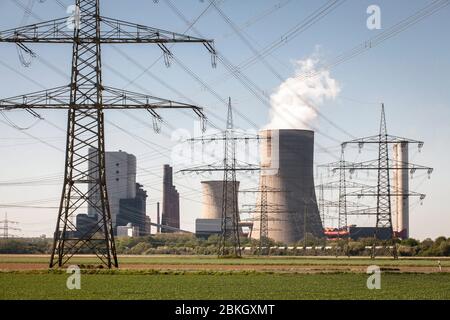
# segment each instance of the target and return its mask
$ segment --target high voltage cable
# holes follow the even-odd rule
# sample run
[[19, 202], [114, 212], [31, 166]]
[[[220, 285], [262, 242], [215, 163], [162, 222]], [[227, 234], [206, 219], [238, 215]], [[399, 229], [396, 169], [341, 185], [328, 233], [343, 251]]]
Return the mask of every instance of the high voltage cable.
[[[217, 50], [217, 58], [241, 84], [257, 98], [264, 105], [270, 109], [271, 106], [268, 100], [268, 97], [260, 93], [262, 91], [255, 83], [242, 73], [237, 71], [235, 66], [224, 56]], [[166, 0], [166, 2], [169, 6], [181, 19], [187, 23], [187, 18], [174, 6], [170, 0]], [[178, 63], [206, 88], [209, 88], [196, 74], [184, 66], [180, 63]], [[335, 138], [326, 134], [316, 128], [313, 129], [318, 133], [326, 137], [335, 142], [340, 142]], [[248, 119], [246, 120], [255, 127], [258, 128], [258, 126], [252, 121]], [[201, 36], [200, 32], [194, 28], [191, 29], [198, 35]], [[331, 157], [338, 158], [335, 154], [330, 154]], [[288, 118], [282, 117], [288, 122], [290, 122]], [[215, 97], [217, 95], [212, 92]], [[238, 115], [240, 113], [237, 111]]]
[[[132, 84], [140, 78], [165, 56], [163, 55], [162, 55], [152, 63], [149, 67], [145, 68], [143, 72], [136, 77], [124, 87], [124, 89], [131, 85]], [[187, 33], [199, 20], [202, 16], [206, 14], [212, 5], [211, 2], [200, 14], [198, 17], [191, 22], [188, 22], [188, 26], [186, 30], [182, 33]], [[169, 51], [173, 46], [172, 44], [170, 47], [169, 45]]]
[[412, 15], [404, 19], [377, 35], [365, 41], [349, 50], [337, 56], [329, 63], [322, 66], [320, 72], [313, 72], [297, 76], [300, 79], [305, 79], [317, 76], [324, 70], [329, 70], [364, 53], [381, 44], [385, 41], [408, 29], [424, 19], [430, 16], [446, 7], [450, 4], [450, 0], [435, 0]]
[[[272, 6], [271, 7], [248, 19], [247, 20], [246, 22], [242, 23], [238, 30], [242, 31], [247, 28], [267, 17], [277, 11], [281, 9], [287, 5], [293, 2], [293, 0], [283, 0]], [[232, 33], [228, 33], [230, 34], [225, 34], [223, 37], [225, 38], [232, 35]]]
[[[144, 90], [144, 92], [148, 92], [148, 90], [139, 85], [133, 82], [137, 79], [132, 80], [128, 78], [124, 75], [110, 66], [106, 63], [103, 63], [104, 67], [105, 67], [118, 76], [128, 82], [128, 85], [133, 83], [138, 89]], [[36, 54], [36, 58], [42, 63], [54, 71], [59, 75], [65, 79], [69, 78], [66, 73], [61, 70], [53, 65], [45, 59], [37, 55]], [[158, 83], [162, 84], [170, 90], [175, 92], [181, 96], [184, 96], [180, 92], [176, 90], [167, 83], [160, 78], [150, 73], [149, 69], [145, 70], [145, 74], [151, 75]], [[131, 62], [142, 69], [144, 67], [124, 52], [115, 46], [110, 46]], [[17, 0], [11, 0], [21, 8], [25, 10], [27, 9], [23, 5]], [[35, 14], [31, 12], [30, 13], [36, 20], [42, 21], [42, 18]], [[207, 121], [213, 128], [218, 128], [211, 120], [207, 119]], [[193, 24], [195, 24], [198, 20], [206, 11], [205, 9], [201, 15], [194, 20]], [[211, 113], [215, 118], [219, 119], [224, 122], [227, 122], [215, 114]], [[174, 128], [170, 126], [166, 121], [162, 123], [167, 126], [173, 130]], [[60, 1], [59, 4], [64, 9], [66, 8]], [[186, 115], [187, 114], [184, 110], [180, 110]], [[122, 113], [126, 111], [121, 110]]]
[[254, 55], [243, 62], [237, 65], [237, 69], [242, 71], [246, 69], [252, 65], [258, 60], [258, 56], [265, 57], [290, 41], [294, 39], [294, 38], [308, 29], [313, 25], [321, 20], [345, 2], [347, 0], [331, 0], [326, 3], [317, 9], [296, 25], [287, 32], [279, 37], [277, 38], [280, 40], [277, 40], [268, 45], [256, 55]]
[[[267, 67], [272, 74], [273, 74], [282, 82], [285, 80], [278, 71], [275, 70], [270, 64], [257, 50], [252, 44], [241, 32], [229, 17], [217, 6], [213, 4], [214, 7], [219, 14], [225, 21], [236, 33], [242, 41], [246, 44], [256, 57], [258, 59]], [[292, 87], [288, 86], [292, 94], [298, 97], [303, 103], [316, 112], [318, 116], [322, 118], [330, 124], [335, 128], [341, 131], [350, 137], [354, 138], [354, 136], [344, 129], [339, 126], [334, 122], [324, 115], [320, 110], [305, 99], [299, 93], [295, 91]], [[329, 4], [332, 6], [338, 3], [342, 4], [342, 2], [337, 1], [333, 1]], [[330, 13], [330, 11], [327, 12]]]

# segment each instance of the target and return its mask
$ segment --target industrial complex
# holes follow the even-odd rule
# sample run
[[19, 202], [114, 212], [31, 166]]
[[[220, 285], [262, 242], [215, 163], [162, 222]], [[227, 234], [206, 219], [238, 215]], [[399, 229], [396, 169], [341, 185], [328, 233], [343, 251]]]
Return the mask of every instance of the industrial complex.
[[[410, 238], [410, 198], [415, 197], [422, 201], [426, 195], [411, 190], [410, 177], [419, 170], [430, 176], [433, 168], [409, 162], [412, 145], [422, 149], [423, 141], [389, 135], [384, 104], [381, 104], [380, 130], [373, 135], [340, 142], [333, 154], [339, 161], [326, 164], [317, 163], [315, 156], [315, 135], [321, 133], [318, 129], [298, 124], [294, 126], [256, 126], [257, 134], [241, 133], [235, 126], [231, 96], [228, 100], [224, 129], [209, 137], [196, 137], [184, 142], [220, 143], [221, 153], [214, 154], [214, 162], [190, 168], [181, 168], [167, 160], [157, 166], [162, 179], [160, 196], [151, 194], [150, 186], [137, 180], [138, 157], [125, 151], [106, 150], [104, 113], [108, 110], [143, 110], [150, 118], [154, 131], [160, 134], [163, 121], [159, 113], [164, 109], [190, 111], [200, 122], [203, 135], [211, 121], [205, 114], [203, 107], [107, 86], [102, 81], [102, 46], [112, 44], [156, 45], [161, 49], [164, 62], [168, 67], [173, 58], [169, 43], [199, 43], [211, 56], [211, 65], [215, 68], [218, 60], [234, 73], [240, 68], [232, 67], [215, 48], [213, 40], [199, 36], [195, 37], [102, 16], [98, 0], [76, 0], [79, 21], [67, 32], [65, 18], [0, 32], [0, 42], [15, 43], [21, 55], [33, 53], [28, 43], [69, 44], [73, 45], [70, 84], [0, 100], [0, 111], [23, 110], [40, 120], [39, 110], [66, 110], [68, 117], [63, 182], [49, 267], [61, 267], [79, 253], [94, 253], [107, 268], [118, 267], [115, 239], [141, 237], [164, 233], [193, 233], [200, 238], [217, 237], [217, 253], [219, 257], [240, 257], [243, 249], [241, 241], [258, 248], [258, 255], [268, 254], [269, 244], [286, 248], [300, 246], [307, 247], [308, 239], [329, 243], [352, 239], [373, 238], [373, 256], [377, 245], [396, 247], [398, 240]], [[180, 172], [196, 172], [199, 176], [192, 188], [202, 193], [197, 202], [202, 203], [199, 212], [188, 214], [183, 202], [183, 192], [176, 174]], [[295, 108], [297, 102], [314, 114], [318, 111], [295, 89], [284, 84], [279, 89], [289, 91], [284, 98]], [[242, 142], [256, 144], [260, 156], [254, 161], [242, 161], [237, 145]], [[361, 154], [354, 163], [349, 161], [349, 146], [357, 148]], [[372, 175], [372, 179], [353, 178], [360, 170]], [[189, 219], [196, 230], [186, 231], [183, 222]], [[243, 201], [242, 192], [252, 192], [254, 196], [250, 201]], [[256, 171], [255, 179], [244, 179], [241, 174]], [[260, 100], [272, 107], [275, 102], [264, 97]], [[373, 152], [370, 159], [364, 149], [368, 144]], [[268, 69], [282, 80], [275, 68]], [[215, 174], [208, 181], [203, 173]], [[251, 82], [238, 78], [246, 87]], [[357, 217], [367, 218], [364, 226]], [[223, 12], [211, 1], [222, 17]], [[329, 95], [335, 97], [338, 88]], [[260, 90], [251, 89], [257, 96]], [[326, 88], [334, 81], [326, 81]], [[321, 178], [324, 171], [327, 182]], [[288, 111], [283, 117], [292, 116]], [[149, 197], [156, 201], [147, 202]]]
[[[251, 218], [243, 218], [244, 207], [250, 204], [240, 204], [240, 181], [235, 180], [231, 189], [225, 180], [197, 180], [202, 192], [201, 210], [195, 218], [195, 233], [197, 237], [206, 238], [212, 235], [224, 236], [224, 226], [230, 229], [235, 228], [242, 239], [249, 238], [262, 243], [268, 239], [282, 245], [289, 246], [305, 242], [306, 237], [329, 240], [370, 238], [375, 237], [382, 240], [397, 238], [406, 239], [409, 235], [409, 197], [418, 196], [422, 199], [426, 196], [409, 191], [409, 178], [416, 170], [425, 170], [431, 175], [432, 168], [412, 164], [408, 162], [409, 144], [417, 144], [421, 147], [423, 142], [386, 135], [386, 139], [392, 139], [386, 152], [392, 156], [387, 168], [380, 167], [378, 163], [367, 162], [353, 163], [343, 161], [333, 164], [321, 165], [340, 173], [339, 181], [319, 185], [315, 180], [314, 143], [314, 132], [310, 130], [280, 129], [261, 130], [259, 134], [259, 161], [258, 165], [259, 177], [256, 182], [256, 202], [251, 207]], [[180, 216], [184, 215], [180, 207], [180, 199], [173, 168], [167, 164], [163, 166], [162, 207], [158, 201], [156, 209], [157, 223], [152, 223], [146, 213], [145, 200], [147, 196], [146, 192], [136, 180], [136, 157], [120, 150], [119, 152], [106, 152], [107, 187], [112, 191], [110, 199], [113, 225], [117, 236], [134, 237], [160, 233], [185, 233], [180, 224]], [[350, 220], [353, 215], [375, 216], [377, 224], [381, 221], [380, 212], [383, 208], [378, 198], [383, 195], [380, 191], [382, 181], [377, 181], [378, 186], [352, 182], [345, 175], [359, 169], [387, 170], [390, 174], [389, 181], [393, 183], [389, 190], [391, 212], [385, 219], [391, 219], [391, 225], [353, 225]], [[357, 204], [358, 210], [354, 208], [355, 201], [349, 200], [364, 196], [375, 197], [378, 207], [372, 208], [361, 203]], [[77, 227], [83, 231], [89, 223], [89, 219], [98, 219], [91, 213], [77, 215]], [[322, 193], [325, 186], [337, 189], [338, 201], [324, 200]], [[339, 223], [331, 227], [325, 213], [325, 208], [335, 207]], [[226, 207], [227, 202], [236, 202], [238, 220], [234, 223], [233, 212]], [[382, 121], [385, 122], [384, 107], [382, 107]], [[374, 139], [371, 143], [380, 143]], [[94, 194], [92, 199], [99, 199]]]

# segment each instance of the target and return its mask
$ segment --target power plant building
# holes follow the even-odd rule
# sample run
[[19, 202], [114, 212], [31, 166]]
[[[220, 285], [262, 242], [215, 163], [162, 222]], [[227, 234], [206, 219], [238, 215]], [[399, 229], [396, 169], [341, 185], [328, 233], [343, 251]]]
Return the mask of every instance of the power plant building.
[[97, 214], [89, 216], [88, 214], [78, 214], [76, 217], [76, 229], [75, 237], [83, 238], [92, 234], [95, 233], [98, 219], [98, 215]]
[[147, 193], [140, 184], [136, 183], [135, 187], [136, 189], [136, 197], [128, 199], [120, 199], [119, 212], [117, 216], [117, 226], [125, 226], [131, 223], [133, 226], [138, 228], [138, 232], [139, 236], [149, 235], [150, 233], [148, 229], [150, 225], [146, 213], [146, 205]]
[[[180, 227], [180, 213], [179, 198], [179, 194], [176, 188], [173, 184], [173, 168], [168, 165], [164, 165], [163, 182], [163, 198], [161, 220], [161, 224], [167, 226], [179, 229]], [[161, 232], [173, 232], [163, 228], [162, 228]]]
[[[135, 156], [122, 151], [116, 152], [106, 152], [105, 158], [106, 178], [106, 182], [108, 193], [109, 203], [113, 227], [113, 229], [116, 229], [117, 223], [117, 216], [120, 210], [120, 199], [131, 199], [136, 197], [136, 158]], [[97, 165], [96, 153], [90, 150], [89, 153], [89, 171], [94, 170], [94, 172]], [[100, 203], [100, 195], [98, 191], [93, 193], [90, 196], [90, 200], [95, 203]], [[92, 205], [88, 205], [88, 214], [91, 216], [97, 213], [95, 209]], [[92, 189], [93, 185], [89, 184], [89, 189]]]
[[[314, 132], [309, 130], [281, 129], [279, 130], [264, 130], [260, 132], [261, 140], [260, 145], [261, 181], [266, 181], [268, 210], [268, 234], [271, 239], [288, 244], [294, 243], [304, 239], [305, 233], [320, 237], [324, 236], [315, 193], [313, 162], [314, 158]], [[256, 219], [252, 235], [259, 239], [260, 221]]]
[[[145, 234], [150, 225], [146, 215], [146, 202], [147, 194], [140, 184], [136, 183], [136, 158], [134, 155], [121, 151], [114, 152], [108, 151], [105, 156], [106, 182], [113, 229], [116, 234], [119, 226], [127, 226], [130, 222], [140, 236]], [[87, 218], [93, 219], [97, 219], [97, 213], [95, 207], [89, 204], [87, 217], [82, 216], [79, 218], [82, 225], [87, 223]], [[89, 160], [88, 171], [96, 171], [97, 167], [97, 161], [96, 154], [91, 148], [89, 151]], [[94, 190], [89, 196], [92, 203], [100, 204], [100, 195], [98, 190]], [[92, 190], [93, 184], [88, 184], [89, 189]], [[77, 216], [77, 230], [78, 228], [78, 218]], [[137, 234], [135, 230], [133, 234]]]

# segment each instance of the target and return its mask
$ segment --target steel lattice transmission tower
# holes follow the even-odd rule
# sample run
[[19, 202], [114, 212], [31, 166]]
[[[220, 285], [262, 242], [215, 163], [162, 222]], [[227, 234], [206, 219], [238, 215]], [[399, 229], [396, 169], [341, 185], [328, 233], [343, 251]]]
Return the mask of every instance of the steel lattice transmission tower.
[[21, 229], [19, 228], [11, 227], [10, 225], [12, 224], [17, 225], [18, 223], [19, 222], [15, 221], [8, 220], [8, 216], [6, 212], [5, 215], [4, 220], [0, 220], [0, 224], [2, 225], [0, 228], [0, 230], [3, 230], [3, 237], [4, 239], [8, 239], [11, 235], [12, 236], [9, 232], [11, 230], [17, 231], [21, 231]]
[[[417, 144], [420, 152], [424, 142], [396, 136], [388, 135], [387, 128], [384, 103], [382, 104], [380, 126], [378, 135], [353, 140], [342, 143], [343, 148], [349, 144], [357, 144], [360, 150], [366, 144], [373, 144], [378, 145], [378, 159], [366, 161], [358, 163], [346, 163], [344, 167], [351, 172], [357, 170], [377, 170], [377, 184], [376, 188], [363, 188], [359, 191], [351, 193], [346, 193], [346, 197], [353, 196], [361, 197], [364, 196], [376, 196], [377, 207], [369, 210], [363, 210], [361, 214], [372, 214], [376, 215], [376, 226], [374, 236], [377, 240], [379, 231], [382, 228], [388, 229], [392, 239], [397, 238], [393, 231], [392, 222], [392, 207], [391, 200], [393, 196], [419, 196], [422, 200], [426, 195], [410, 192], [406, 192], [400, 190], [393, 193], [391, 189], [390, 174], [390, 170], [408, 170], [412, 174], [418, 170], [422, 170], [427, 171], [429, 175], [433, 172], [432, 168], [405, 162], [393, 161], [389, 156], [389, 145], [401, 142], [411, 144]], [[357, 215], [357, 212], [352, 213]]]
[[[260, 255], [269, 255], [270, 251], [270, 244], [269, 231], [281, 231], [281, 229], [270, 228], [270, 221], [282, 221], [269, 215], [276, 215], [282, 213], [295, 214], [296, 212], [284, 210], [284, 206], [276, 204], [268, 203], [268, 193], [287, 193], [290, 191], [284, 191], [277, 188], [270, 187], [267, 182], [267, 176], [263, 174], [265, 169], [260, 167], [261, 174], [260, 177], [259, 186], [256, 191], [251, 189], [240, 191], [242, 193], [254, 193], [259, 195], [256, 205], [242, 205], [249, 208], [246, 210], [241, 210], [240, 213], [249, 213], [254, 215], [254, 217], [246, 220], [254, 223], [259, 220], [259, 242], [258, 251]], [[262, 136], [261, 139], [265, 139]]]
[[[224, 173], [223, 184], [222, 211], [221, 235], [219, 241], [218, 255], [221, 256], [232, 255], [240, 257], [241, 255], [240, 237], [239, 230], [239, 213], [237, 200], [236, 159], [236, 142], [234, 139], [234, 130], [232, 108], [231, 103], [231, 99], [229, 99], [226, 130], [224, 132], [224, 152], [223, 169]], [[232, 250], [231, 254], [227, 249], [228, 241], [231, 241]]]
[[260, 254], [264, 254], [264, 248], [267, 249], [269, 242], [269, 222], [267, 197], [268, 195], [268, 188], [266, 179], [266, 175], [261, 175], [261, 179], [260, 208], [260, 221], [259, 250]]
[[379, 149], [378, 164], [379, 168], [378, 172], [377, 197], [377, 210], [376, 225], [375, 238], [377, 238], [379, 228], [388, 228], [391, 234], [393, 234], [392, 224], [391, 197], [391, 192], [390, 179], [388, 138], [384, 105], [383, 103], [382, 108], [379, 138]]
[[205, 166], [180, 170], [179, 173], [187, 173], [191, 172], [200, 173], [223, 172], [222, 206], [221, 211], [221, 232], [218, 244], [218, 256], [221, 257], [231, 255], [241, 257], [240, 236], [240, 223], [237, 193], [238, 186], [236, 176], [236, 172], [246, 172], [261, 171], [260, 167], [246, 163], [243, 164], [236, 160], [236, 143], [241, 140], [247, 143], [251, 140], [259, 141], [261, 138], [257, 136], [236, 133], [234, 128], [231, 98], [229, 98], [228, 105], [226, 129], [218, 134], [214, 134], [208, 137], [203, 137], [188, 139], [187, 141], [194, 142], [198, 141], [203, 143], [206, 141], [212, 142], [223, 141], [224, 151], [223, 159], [215, 163], [209, 164]]
[[338, 237], [340, 237], [340, 229], [348, 227], [347, 210], [346, 184], [345, 161], [344, 151], [342, 148], [339, 170], [339, 190], [338, 213]]
[[[72, 44], [73, 48], [70, 85], [5, 99], [0, 101], [0, 110], [24, 109], [35, 116], [39, 116], [33, 109], [67, 109], [68, 114], [65, 169], [64, 181], [51, 258], [50, 267], [62, 266], [74, 255], [86, 247], [92, 252], [108, 267], [118, 267], [111, 216], [106, 185], [105, 160], [104, 109], [146, 109], [156, 121], [162, 121], [156, 110], [166, 108], [171, 109], [188, 108], [204, 119], [202, 109], [195, 106], [104, 86], [102, 78], [101, 44], [156, 44], [162, 49], [167, 61], [172, 55], [165, 43], [188, 42], [202, 43], [215, 56], [213, 41], [197, 38], [100, 16], [99, 0], [75, 0], [75, 12], [72, 17], [53, 20], [9, 30], [0, 33], [0, 42], [16, 43], [23, 50], [31, 50], [26, 47], [26, 43], [47, 43]], [[98, 221], [94, 228], [84, 233], [79, 232], [73, 220], [82, 207], [88, 205], [97, 213]], [[72, 31], [68, 27], [68, 21], [72, 25]], [[87, 168], [91, 163], [91, 171]]]

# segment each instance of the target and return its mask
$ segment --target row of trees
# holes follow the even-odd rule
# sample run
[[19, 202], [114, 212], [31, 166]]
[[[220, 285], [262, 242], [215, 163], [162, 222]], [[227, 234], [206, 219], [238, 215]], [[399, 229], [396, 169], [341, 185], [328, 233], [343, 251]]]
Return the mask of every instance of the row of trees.
[[[115, 241], [118, 254], [198, 254], [202, 255], [207, 254], [215, 254], [217, 251], [218, 236], [210, 236], [208, 239], [198, 238], [191, 234], [160, 234], [151, 236], [136, 238], [119, 238]], [[373, 238], [360, 239], [356, 241], [352, 240], [348, 240], [328, 241], [324, 239], [318, 239], [311, 237], [307, 237], [306, 243], [300, 241], [292, 246], [300, 248], [305, 246], [316, 248], [308, 250], [308, 255], [333, 255], [338, 251], [347, 253], [353, 256], [360, 256], [367, 255], [367, 247], [373, 246]], [[396, 242], [398, 250], [399, 256], [450, 256], [450, 238], [443, 237], [439, 237], [434, 240], [428, 239], [421, 241], [412, 238]], [[35, 239], [37, 238], [21, 239], [17, 238], [15, 239], [0, 239], [0, 254], [47, 254], [51, 252], [52, 239]], [[259, 241], [251, 239], [243, 239], [241, 243], [242, 247], [250, 247], [253, 248], [245, 253], [257, 253]], [[276, 249], [271, 251], [271, 254], [277, 255], [306, 254], [301, 250], [291, 251]], [[268, 242], [271, 247], [284, 247], [284, 244], [271, 241]], [[387, 241], [378, 245], [393, 246], [392, 242]], [[332, 250], [323, 250], [324, 247], [332, 247]]]

